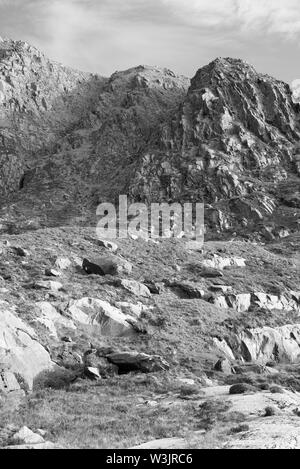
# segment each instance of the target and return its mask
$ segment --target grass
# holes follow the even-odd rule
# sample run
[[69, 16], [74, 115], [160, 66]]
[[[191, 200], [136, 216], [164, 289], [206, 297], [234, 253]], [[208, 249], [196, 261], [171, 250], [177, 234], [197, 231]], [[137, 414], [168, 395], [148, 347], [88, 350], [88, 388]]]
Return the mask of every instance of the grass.
[[161, 392], [166, 391], [163, 383], [158, 385], [147, 377], [139, 382], [135, 376], [128, 377], [124, 376], [109, 380], [104, 380], [94, 384], [87, 381], [81, 381], [68, 389], [44, 389], [38, 390], [28, 397], [23, 406], [17, 411], [11, 413], [8, 409], [0, 411], [1, 426], [13, 423], [17, 428], [26, 425], [33, 430], [41, 428], [47, 431], [47, 439], [67, 448], [126, 448], [148, 440], [173, 437], [181, 437], [188, 436], [191, 431], [199, 429], [199, 420], [196, 414], [196, 408], [194, 403], [184, 401], [174, 406], [164, 406], [160, 404], [155, 407], [150, 407], [145, 403], [140, 403], [139, 397], [145, 399], [153, 399], [152, 393], [154, 389]]
[[[60, 389], [40, 388], [27, 397], [21, 407], [14, 411], [8, 408], [0, 408], [0, 435], [2, 430], [8, 439], [1, 442], [3, 447], [7, 443], [10, 433], [5, 430], [9, 424], [17, 429], [25, 425], [34, 431], [41, 428], [46, 431], [46, 439], [62, 447], [87, 449], [98, 448], [127, 448], [151, 440], [176, 437], [190, 439], [192, 447], [219, 447], [221, 442], [226, 439], [229, 430], [233, 423], [242, 424], [246, 417], [240, 412], [230, 412], [230, 403], [219, 400], [206, 400], [199, 406], [199, 395], [194, 393], [194, 399], [186, 400], [181, 398], [182, 389], [185, 395], [196, 389], [176, 384], [173, 376], [155, 375], [138, 375], [130, 374], [92, 383], [87, 380], [81, 380], [65, 388]], [[205, 435], [201, 435], [195, 439], [193, 432], [205, 430]], [[157, 401], [156, 407], [148, 406], [147, 401]]]

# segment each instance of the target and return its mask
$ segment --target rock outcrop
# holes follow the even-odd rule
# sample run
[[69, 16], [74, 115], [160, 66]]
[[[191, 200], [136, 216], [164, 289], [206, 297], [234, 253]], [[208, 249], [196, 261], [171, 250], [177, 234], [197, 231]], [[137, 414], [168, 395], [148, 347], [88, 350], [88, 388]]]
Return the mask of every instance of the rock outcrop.
[[35, 378], [44, 371], [50, 370], [54, 368], [54, 364], [51, 360], [49, 353], [46, 350], [38, 341], [34, 330], [17, 317], [11, 309], [8, 304], [2, 301], [0, 304], [0, 365], [2, 369], [10, 371], [17, 377], [19, 376], [22, 381], [26, 383], [27, 388], [31, 389]]
[[83, 324], [97, 326], [101, 335], [108, 336], [132, 336], [136, 333], [132, 325], [136, 322], [136, 318], [132, 316], [126, 315], [119, 309], [114, 307], [106, 301], [88, 297], [78, 300], [74, 300], [70, 302], [68, 310], [73, 320], [74, 321]]
[[206, 216], [207, 228], [223, 230], [246, 226], [248, 230], [259, 231], [257, 224], [266, 218], [276, 224], [275, 214], [281, 202], [277, 188], [284, 183], [287, 187], [289, 179], [294, 182], [297, 175], [295, 154], [300, 135], [298, 122], [299, 108], [293, 101], [289, 86], [268, 76], [257, 73], [252, 66], [241, 60], [227, 58], [216, 60], [198, 71], [192, 81], [186, 98], [170, 126], [166, 125], [157, 145], [144, 154], [142, 163], [131, 184], [132, 194], [150, 200], [202, 201], [208, 204]]

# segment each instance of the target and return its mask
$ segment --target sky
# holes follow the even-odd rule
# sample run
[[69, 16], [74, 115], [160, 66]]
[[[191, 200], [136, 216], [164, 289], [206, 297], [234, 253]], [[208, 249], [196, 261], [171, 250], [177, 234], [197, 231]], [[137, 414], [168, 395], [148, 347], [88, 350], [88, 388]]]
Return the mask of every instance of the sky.
[[0, 0], [0, 36], [24, 40], [39, 48], [49, 57], [72, 67], [108, 76], [117, 70], [122, 70], [142, 64], [171, 68], [174, 72], [192, 77], [198, 69], [218, 57], [233, 57], [247, 60], [260, 72], [267, 73], [290, 84], [293, 80], [300, 79], [300, 0]]

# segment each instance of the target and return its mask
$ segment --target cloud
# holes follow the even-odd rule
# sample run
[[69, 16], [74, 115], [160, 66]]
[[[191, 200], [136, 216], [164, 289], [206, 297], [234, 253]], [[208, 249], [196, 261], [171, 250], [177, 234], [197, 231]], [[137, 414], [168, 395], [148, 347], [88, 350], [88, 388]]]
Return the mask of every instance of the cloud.
[[[77, 68], [108, 74], [117, 69], [127, 68], [138, 63], [148, 63], [178, 69], [182, 72], [189, 74], [194, 72], [196, 67], [220, 55], [238, 56], [252, 61], [267, 68], [271, 64], [270, 72], [274, 73], [279, 71], [282, 77], [282, 63], [287, 60], [286, 49], [289, 54], [298, 55], [298, 47], [300, 36], [300, 0], [90, 0], [0, 0], [0, 34], [18, 39], [23, 39], [43, 50], [52, 58]], [[297, 72], [296, 64], [290, 63], [289, 67], [293, 69], [294, 77]], [[279, 50], [284, 51], [283, 55], [279, 58]]]
[[202, 27], [233, 27], [244, 34], [252, 34], [254, 30], [264, 34], [274, 34], [278, 33], [289, 38], [293, 38], [300, 33], [300, 2], [297, 0], [267, 0], [162, 0], [162, 2], [172, 10], [173, 15], [187, 25]]

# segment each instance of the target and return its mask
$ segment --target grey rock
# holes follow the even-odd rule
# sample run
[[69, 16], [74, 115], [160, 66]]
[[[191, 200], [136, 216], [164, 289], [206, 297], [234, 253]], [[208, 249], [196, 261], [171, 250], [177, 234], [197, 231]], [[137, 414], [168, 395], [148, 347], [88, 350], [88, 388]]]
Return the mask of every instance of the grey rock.
[[134, 295], [137, 296], [149, 298], [151, 295], [150, 291], [145, 285], [133, 280], [122, 279], [121, 281], [120, 279], [119, 285]]
[[97, 326], [100, 335], [116, 337], [121, 336], [131, 336], [137, 334], [131, 324], [136, 322], [136, 318], [122, 313], [120, 309], [116, 308], [109, 303], [98, 299], [85, 297], [79, 300], [72, 300], [69, 304], [68, 310], [73, 320], [73, 321], [88, 325]]
[[130, 263], [123, 259], [119, 258], [115, 256], [105, 257], [96, 257], [89, 260], [84, 258], [82, 266], [85, 271], [89, 274], [94, 274], [103, 276], [104, 275], [118, 275], [125, 274], [127, 275], [131, 273], [133, 267]]
[[138, 371], [144, 373], [148, 373], [161, 371], [165, 371], [169, 369], [169, 365], [162, 357], [154, 355], [148, 355], [143, 353], [133, 352], [118, 352], [110, 354], [105, 357], [112, 363], [118, 366], [120, 373], [124, 373], [132, 371]]

